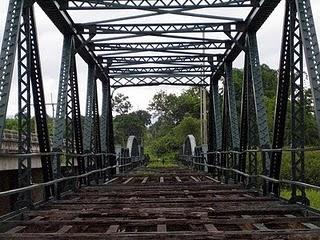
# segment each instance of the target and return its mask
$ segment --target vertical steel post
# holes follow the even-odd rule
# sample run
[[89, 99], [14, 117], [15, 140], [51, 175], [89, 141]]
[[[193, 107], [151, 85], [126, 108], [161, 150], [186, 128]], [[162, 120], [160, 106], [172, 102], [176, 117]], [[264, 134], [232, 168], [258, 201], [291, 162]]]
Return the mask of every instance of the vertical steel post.
[[[262, 78], [259, 55], [257, 40], [256, 36], [256, 32], [249, 32], [247, 36], [248, 56], [248, 61], [250, 68], [250, 73], [252, 81], [252, 85], [255, 108], [256, 124], [257, 124], [258, 136], [260, 148], [265, 149], [270, 149], [270, 141], [269, 130], [267, 122], [267, 114], [264, 102], [263, 95], [264, 97]], [[269, 175], [270, 164], [270, 160], [269, 153], [266, 153], [263, 159], [263, 174]], [[265, 193], [267, 187], [265, 183], [264, 188]], [[252, 161], [255, 162], [255, 160]]]
[[22, 14], [24, 0], [10, 0], [6, 19], [3, 39], [1, 48], [0, 53], [0, 112], [0, 142], [2, 141], [2, 137], [5, 123], [8, 104], [9, 96], [11, 85], [15, 59], [19, 33], [20, 27], [20, 21]]
[[304, 48], [306, 62], [308, 70], [311, 89], [312, 89], [314, 103], [315, 109], [315, 115], [317, 120], [319, 133], [320, 131], [320, 56], [319, 45], [316, 32], [310, 0], [295, 0], [296, 5], [299, 19], [302, 40]]
[[[59, 85], [57, 101], [57, 109], [56, 116], [54, 124], [53, 139], [53, 152], [62, 152], [64, 147], [64, 136], [66, 124], [67, 95], [68, 89], [68, 83], [70, 75], [71, 64], [73, 44], [73, 36], [65, 35], [64, 38], [62, 57], [60, 72]], [[52, 164], [53, 166], [53, 175], [55, 179], [59, 178], [61, 175], [61, 169], [60, 156], [54, 156]], [[60, 195], [60, 190], [58, 184], [55, 186], [56, 196], [58, 199]]]
[[[31, 153], [31, 82], [30, 78], [31, 72], [31, 51], [30, 28], [30, 16], [31, 8], [24, 8], [22, 16], [22, 22], [20, 26], [20, 30], [18, 44], [18, 150], [20, 154], [27, 154]], [[31, 184], [32, 173], [31, 164], [31, 156], [22, 156], [18, 158], [18, 187], [25, 187]], [[23, 207], [32, 205], [31, 194], [30, 190], [25, 192], [18, 194], [17, 200], [15, 204], [15, 208], [18, 209]]]

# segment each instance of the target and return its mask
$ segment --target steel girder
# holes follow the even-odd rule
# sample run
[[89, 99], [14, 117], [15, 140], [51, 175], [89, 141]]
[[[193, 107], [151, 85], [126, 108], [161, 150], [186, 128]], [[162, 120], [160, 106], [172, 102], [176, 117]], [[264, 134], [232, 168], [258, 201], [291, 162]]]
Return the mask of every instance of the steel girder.
[[[75, 54], [73, 54], [72, 59], [71, 65], [70, 76], [68, 86], [68, 99], [67, 114], [66, 121], [67, 119], [66, 130], [66, 144], [70, 144], [70, 147], [66, 146], [66, 152], [73, 154], [83, 154], [82, 128], [81, 120], [80, 105], [78, 82], [76, 62]], [[76, 172], [74, 161], [74, 157], [70, 156], [67, 156], [66, 161], [66, 166], [71, 168], [70, 174], [75, 174]], [[85, 173], [85, 167], [84, 160], [82, 156], [78, 156], [77, 159], [78, 172], [81, 174]]]
[[221, 151], [222, 149], [222, 125], [221, 112], [221, 108], [219, 90], [218, 81], [213, 81], [212, 84], [212, 90], [213, 90], [212, 94], [213, 108], [213, 112], [215, 113], [213, 116], [214, 119], [215, 131], [216, 147], [217, 151]]
[[[111, 96], [110, 81], [106, 81], [108, 82], [102, 82], [102, 104], [101, 121], [100, 128], [101, 144], [101, 148], [102, 152], [107, 153], [114, 153], [114, 149], [110, 146], [114, 143], [111, 143], [111, 135], [110, 126], [112, 126], [112, 115], [111, 117], [109, 116], [110, 112], [111, 104]], [[110, 166], [111, 160], [112, 160], [111, 156], [105, 156], [103, 160], [103, 163], [104, 167]], [[111, 111], [112, 113], [112, 108]]]
[[[68, 155], [73, 153], [82, 154], [83, 152], [82, 134], [81, 125], [80, 104], [78, 88], [77, 71], [75, 57], [75, 48], [74, 37], [70, 35], [66, 35], [64, 39], [59, 84], [58, 95], [57, 110], [54, 127], [53, 142], [53, 151], [57, 152], [61, 152], [65, 149], [67, 154], [66, 159], [66, 175], [74, 174], [74, 161], [73, 157]], [[55, 155], [52, 164], [53, 168], [54, 178], [58, 178], [62, 176], [61, 169], [61, 161], [60, 156]], [[78, 168], [80, 173], [85, 173], [83, 157], [77, 157]], [[55, 193], [57, 198], [59, 198], [61, 189], [58, 183], [55, 187]], [[66, 144], [63, 143], [65, 139]]]
[[[282, 50], [280, 64], [280, 72], [279, 76], [276, 115], [273, 144], [273, 148], [282, 148], [284, 145], [285, 127], [289, 92], [291, 97], [291, 147], [294, 149], [304, 149], [304, 108], [305, 102], [304, 95], [303, 72], [303, 47], [301, 26], [299, 22], [299, 16], [297, 12], [296, 1], [287, 1], [286, 4], [283, 33]], [[292, 169], [292, 179], [296, 181], [304, 181], [304, 150], [297, 150], [291, 153]], [[272, 163], [270, 171], [270, 175], [277, 179], [280, 177], [280, 173], [282, 156], [281, 152], [272, 154]], [[292, 186], [292, 194], [291, 201], [295, 202], [299, 201], [304, 203], [308, 203], [305, 192], [303, 187]], [[271, 184], [270, 189], [274, 194], [279, 195], [279, 184]]]
[[[239, 151], [240, 143], [239, 133], [238, 118], [234, 88], [232, 76], [232, 63], [228, 61], [225, 65], [224, 93], [223, 98], [223, 113], [222, 128], [222, 151]], [[221, 165], [224, 167], [235, 168], [238, 163], [238, 158], [233, 156], [233, 154], [227, 154], [223, 153], [221, 157]], [[229, 173], [225, 171], [224, 177], [225, 182], [228, 183], [229, 177]]]
[[72, 35], [74, 37], [75, 47], [77, 49], [77, 53], [82, 57], [85, 62], [96, 65], [97, 69], [97, 74], [101, 80], [106, 80], [107, 76], [102, 65], [100, 63], [97, 57], [93, 51], [88, 48], [90, 47], [85, 46], [87, 42], [83, 36], [76, 31], [75, 25], [72, 19], [68, 13], [62, 9], [63, 3], [64, 5], [64, 1], [50, 0], [37, 0], [37, 3], [52, 22], [57, 28], [64, 36], [68, 35]]
[[137, 34], [144, 33], [142, 34], [155, 33], [159, 34], [162, 33], [177, 33], [212, 32], [237, 32], [245, 30], [245, 25], [241, 22], [228, 22], [226, 23], [222, 22], [220, 23], [180, 23], [170, 24], [166, 23], [150, 24], [93, 24], [78, 24], [77, 27], [78, 31], [83, 34], [94, 34], [92, 35], [101, 34], [117, 34], [126, 33]]
[[[64, 38], [62, 56], [60, 71], [59, 84], [57, 100], [57, 109], [53, 133], [53, 143], [52, 147], [54, 152], [62, 152], [64, 148], [64, 136], [66, 125], [67, 96], [68, 88], [68, 83], [70, 74], [72, 54], [73, 48], [73, 37], [67, 34]], [[56, 179], [61, 177], [61, 162], [60, 156], [54, 156], [52, 164], [54, 178]], [[55, 191], [56, 197], [59, 198], [60, 194], [60, 190], [58, 185], [55, 185]]]
[[[304, 70], [303, 67], [303, 45], [299, 21], [295, 2], [291, 0], [290, 4], [291, 12], [290, 16], [291, 40], [291, 47], [290, 51], [291, 59], [290, 58], [291, 66], [291, 115], [291, 149], [303, 149], [305, 144], [305, 118], [304, 120], [305, 108], [304, 82], [303, 75]], [[292, 166], [292, 179], [295, 181], [305, 182], [305, 172], [304, 170], [305, 166], [304, 162], [305, 158], [305, 154], [303, 150], [299, 150], [291, 152]], [[309, 205], [309, 201], [306, 197], [305, 188], [300, 186], [292, 185], [292, 191], [291, 202], [301, 202]]]
[[[264, 102], [263, 96], [264, 96], [262, 79], [259, 54], [257, 40], [255, 32], [250, 32], [247, 37], [248, 47], [248, 63], [250, 66], [250, 73], [252, 80], [252, 86], [253, 90], [252, 93], [254, 97], [255, 110], [256, 116], [257, 130], [258, 130], [257, 135], [259, 140], [259, 144], [261, 148], [266, 149], [270, 148], [270, 141], [269, 130], [267, 122], [267, 114]], [[264, 165], [265, 173], [266, 175], [269, 171], [270, 165], [270, 161], [269, 154], [266, 154]]]
[[263, 24], [268, 18], [281, 1], [282, 0], [261, 0], [258, 5], [254, 5], [254, 6], [249, 15], [246, 19], [245, 23], [247, 31], [237, 33], [234, 38], [234, 42], [230, 50], [226, 52], [216, 71], [213, 73], [213, 77], [216, 78], [220, 77], [222, 72], [224, 71], [224, 63], [228, 61], [233, 62], [242, 51], [245, 44], [248, 30], [255, 32], [259, 30]]
[[[31, 153], [31, 126], [30, 128], [31, 117], [30, 113], [31, 109], [31, 90], [32, 88], [34, 110], [35, 114], [37, 134], [39, 145], [39, 149], [41, 153], [47, 153], [51, 151], [50, 141], [47, 124], [47, 118], [44, 93], [39, 51], [36, 25], [34, 17], [33, 5], [24, 7], [22, 22], [20, 29], [18, 48], [18, 80], [19, 100], [19, 153]], [[18, 178], [19, 186], [23, 187], [31, 184], [31, 157], [20, 157], [18, 163]], [[44, 182], [52, 180], [51, 156], [41, 155], [42, 173]], [[45, 187], [45, 196], [47, 200], [52, 194], [52, 187]], [[28, 197], [29, 202], [32, 200], [30, 194]]]
[[312, 90], [314, 103], [315, 107], [315, 115], [317, 120], [319, 132], [320, 130], [320, 56], [319, 45], [316, 32], [310, 0], [295, 0], [299, 19], [301, 34], [306, 60], [309, 75], [310, 85]]
[[218, 40], [215, 42], [155, 42], [133, 43], [97, 43], [93, 44], [91, 48], [95, 51], [116, 51], [120, 50], [141, 51], [151, 51], [172, 50], [201, 50], [205, 49], [210, 50], [212, 49], [219, 50], [229, 49], [231, 46], [231, 41], [225, 40]]
[[[23, 18], [20, 29], [18, 44], [18, 139], [18, 150], [20, 154], [31, 154], [31, 84], [30, 73], [31, 61], [30, 30], [30, 25], [31, 9], [26, 7], [23, 11]], [[18, 187], [25, 187], [31, 185], [32, 172], [31, 169], [31, 156], [21, 156], [18, 160]], [[24, 206], [31, 206], [31, 192], [27, 191], [18, 195], [15, 207], [18, 209]]]
[[2, 141], [2, 137], [4, 128], [8, 104], [10, 88], [11, 86], [13, 72], [17, 46], [19, 30], [20, 28], [20, 21], [22, 13], [23, 8], [24, 0], [10, 0], [9, 5], [7, 16], [5, 24], [4, 34], [1, 48], [0, 57], [0, 119], [0, 142]]
[[227, 103], [228, 115], [228, 119], [230, 130], [230, 137], [231, 139], [230, 146], [232, 150], [239, 150], [240, 141], [239, 134], [238, 118], [236, 102], [235, 95], [234, 86], [232, 76], [232, 63], [227, 62], [225, 66], [225, 90], [227, 93]]
[[254, 5], [257, 5], [257, 1], [253, 0], [194, 0], [196, 1], [188, 0], [165, 1], [163, 0], [158, 1], [146, 0], [131, 0], [127, 1], [115, 0], [67, 0], [64, 7], [67, 9], [100, 9], [139, 9], [176, 8], [185, 8], [194, 9], [208, 7], [250, 7]]
[[[96, 119], [95, 115], [96, 105], [96, 67], [93, 65], [89, 65], [88, 68], [88, 73], [87, 92], [86, 107], [86, 111], [84, 123], [84, 133], [83, 138], [84, 148], [84, 152], [87, 154], [95, 153], [94, 145], [95, 141], [95, 134], [96, 130], [95, 127]], [[90, 156], [87, 158], [86, 167], [86, 171], [90, 171], [91, 170], [96, 169], [96, 162], [94, 157]]]
[[113, 74], [153, 74], [157, 73], [161, 74], [165, 74], [186, 73], [195, 73], [193, 72], [201, 73], [206, 72], [206, 73], [210, 72], [211, 73], [212, 71], [210, 66], [195, 66], [189, 65], [191, 66], [184, 66], [178, 67], [180, 66], [172, 67], [145, 67], [117, 68], [110, 68], [110, 77]]
[[[258, 167], [257, 162], [257, 153], [253, 152], [246, 153], [245, 150], [256, 149], [259, 145], [259, 141], [257, 138], [257, 129], [256, 112], [255, 103], [251, 70], [249, 55], [247, 50], [245, 54], [245, 59], [242, 90], [241, 110], [240, 135], [240, 152], [241, 152], [239, 160], [239, 170], [243, 172], [247, 172], [251, 175], [256, 175]], [[256, 185], [255, 179], [250, 179], [250, 184]], [[246, 46], [248, 50], [248, 41]], [[247, 165], [247, 157], [249, 161]], [[248, 169], [246, 168], [248, 164]]]
[[193, 86], [209, 86], [209, 83], [205, 80], [211, 75], [204, 76], [199, 74], [191, 75], [174, 74], [174, 75], [170, 74], [168, 75], [160, 74], [158, 75], [132, 75], [114, 76], [110, 78], [112, 80], [111, 87], [116, 88], [126, 87], [141, 86], [155, 86], [162, 85]]
[[[158, 63], [166, 64], [173, 63], [202, 63], [209, 62], [209, 57], [207, 56], [179, 56], [173, 55], [171, 56], [147, 56], [125, 57], [110, 57], [102, 58], [101, 56], [101, 61], [102, 63], [106, 63], [112, 66], [117, 66], [117, 64], [137, 64]], [[216, 63], [217, 62], [219, 62], [222, 58], [223, 54], [218, 54], [216, 55], [211, 57], [212, 61]]]

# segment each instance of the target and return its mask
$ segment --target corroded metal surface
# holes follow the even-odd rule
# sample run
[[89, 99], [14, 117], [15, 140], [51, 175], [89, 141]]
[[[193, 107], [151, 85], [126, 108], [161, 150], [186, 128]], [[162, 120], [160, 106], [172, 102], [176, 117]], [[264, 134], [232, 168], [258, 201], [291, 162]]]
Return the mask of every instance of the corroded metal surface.
[[262, 196], [252, 190], [247, 190], [238, 185], [223, 185], [203, 173], [194, 172], [189, 170], [176, 168], [176, 169], [157, 170], [141, 169], [126, 176], [119, 176], [107, 184], [83, 188], [78, 193], [70, 193], [61, 200], [48, 203], [36, 210], [27, 212], [17, 218], [1, 223], [0, 234], [0, 239], [140, 239], [260, 239], [320, 239], [320, 216], [307, 211], [296, 205], [290, 205], [271, 198]]

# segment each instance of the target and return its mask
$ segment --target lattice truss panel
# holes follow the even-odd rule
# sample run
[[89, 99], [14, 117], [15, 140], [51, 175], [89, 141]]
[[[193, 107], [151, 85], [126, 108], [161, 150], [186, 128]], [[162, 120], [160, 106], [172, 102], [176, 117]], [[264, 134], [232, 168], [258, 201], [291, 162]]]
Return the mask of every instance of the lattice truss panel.
[[117, 88], [131, 86], [172, 85], [209, 86], [211, 76], [216, 72], [220, 72], [227, 55], [234, 47], [242, 49], [238, 38], [245, 33], [247, 28], [246, 22], [250, 17], [250, 13], [254, 8], [258, 9], [258, 1], [250, 0], [205, 0], [185, 1], [177, 0], [173, 1], [143, 0], [136, 1], [102, 0], [87, 1], [65, 0], [59, 7], [73, 18], [77, 32], [84, 36], [86, 45], [96, 56], [110, 78], [111, 86]]

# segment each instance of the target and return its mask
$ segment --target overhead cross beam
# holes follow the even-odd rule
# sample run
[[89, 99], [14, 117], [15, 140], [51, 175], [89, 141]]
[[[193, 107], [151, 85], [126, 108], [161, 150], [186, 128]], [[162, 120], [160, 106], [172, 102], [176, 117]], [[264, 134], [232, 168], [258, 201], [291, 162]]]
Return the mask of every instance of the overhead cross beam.
[[181, 73], [186, 72], [184, 73], [192, 72], [203, 73], [201, 72], [211, 73], [212, 69], [211, 70], [211, 66], [195, 66], [189, 65], [191, 66], [171, 67], [144, 67], [118, 68], [110, 68], [110, 76], [112, 76], [112, 74], [134, 74], [155, 73], [159, 73], [164, 74], [162, 73], [168, 74]]
[[204, 42], [155, 42], [121, 43], [96, 43], [91, 46], [94, 51], [114, 51], [118, 50], [147, 51], [170, 50], [184, 50], [186, 49], [191, 50], [196, 49], [194, 50], [199, 50], [208, 49], [206, 50], [215, 49], [227, 49], [231, 47], [231, 41], [227, 40], [216, 40], [216, 42], [208, 42], [210, 43]]
[[126, 1], [118, 0], [65, 0], [66, 4], [63, 6], [67, 9], [74, 10], [81, 10], [104, 9], [141, 9], [174, 8], [185, 8], [196, 9], [202, 7], [251, 7], [259, 2], [255, 0], [182, 0], [170, 1], [162, 0], [158, 1], [146, 0], [130, 0]]
[[245, 30], [245, 25], [241, 21], [237, 22], [203, 23], [178, 23], [170, 24], [166, 23], [148, 24], [77, 24], [76, 26], [78, 31], [83, 34], [107, 34], [136, 33], [145, 33], [143, 34], [152, 33], [179, 33], [202, 32], [236, 32]]
[[146, 56], [124, 57], [110, 57], [102, 58], [101, 62], [106, 63], [112, 64], [125, 63], [133, 64], [152, 63], [170, 63], [175, 62], [190, 63], [209, 62], [209, 59], [212, 59], [213, 62], [217, 62], [221, 60], [223, 55], [221, 54], [216, 54], [216, 55], [212, 57], [204, 56], [184, 56], [180, 55], [164, 56]]
[[112, 82], [111, 83], [111, 87], [116, 88], [128, 87], [143, 86], [157, 86], [161, 85], [182, 86], [209, 86], [208, 79], [209, 75], [191, 74], [186, 75], [174, 74], [168, 74], [170, 75], [162, 74], [157, 75], [118, 75], [111, 78]]

